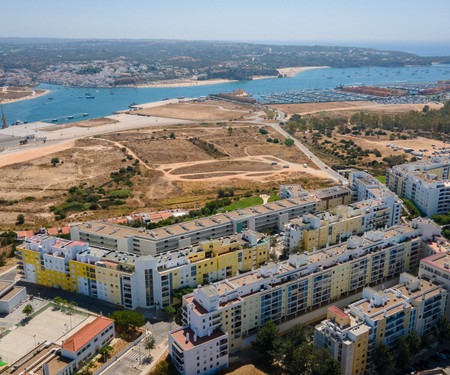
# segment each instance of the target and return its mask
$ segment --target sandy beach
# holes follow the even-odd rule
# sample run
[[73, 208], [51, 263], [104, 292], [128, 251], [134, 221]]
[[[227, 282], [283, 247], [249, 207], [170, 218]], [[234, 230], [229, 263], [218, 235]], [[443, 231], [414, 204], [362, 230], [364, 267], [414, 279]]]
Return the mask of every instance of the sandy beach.
[[[40, 97], [46, 95], [50, 93], [50, 90], [34, 89], [36, 90], [31, 90], [31, 94], [23, 97], [12, 99], [2, 98], [3, 95], [0, 95], [0, 100], [3, 104], [7, 104], [21, 101], [28, 100]], [[5, 93], [7, 89], [7, 87], [5, 87], [1, 89], [1, 93]], [[30, 89], [26, 89], [27, 92]]]
[[280, 74], [284, 77], [292, 77], [296, 75], [301, 72], [309, 70], [327, 68], [331, 68], [328, 66], [311, 66], [309, 67], [295, 67], [281, 68], [277, 69]]
[[[168, 81], [159, 81], [143, 85], [132, 86], [134, 87], [141, 88], [147, 88], [152, 87], [159, 88], [182, 87], [187, 87], [200, 86], [220, 84], [234, 82], [238, 82], [237, 80], [217, 79], [212, 79], [210, 80], [190, 80]], [[296, 75], [301, 72], [314, 69], [329, 68], [328, 66], [312, 66], [308, 67], [298, 67], [280, 68], [276, 70], [284, 77], [292, 77]], [[254, 80], [269, 79], [278, 78], [278, 76], [253, 76], [252, 79]]]
[[208, 85], [220, 84], [234, 82], [238, 82], [234, 80], [220, 79], [214, 79], [210, 80], [191, 80], [169, 81], [158, 81], [153, 83], [142, 85], [138, 85], [134, 87], [141, 88], [149, 88], [153, 87], [158, 88], [183, 87], [203, 86]]

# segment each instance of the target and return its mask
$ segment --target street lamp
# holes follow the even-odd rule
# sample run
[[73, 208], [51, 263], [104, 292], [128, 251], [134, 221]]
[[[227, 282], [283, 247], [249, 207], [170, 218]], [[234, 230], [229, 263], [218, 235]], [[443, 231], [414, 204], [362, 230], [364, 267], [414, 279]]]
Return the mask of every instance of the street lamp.
[[36, 344], [36, 334], [33, 335], [34, 341], [34, 347], [38, 346]]

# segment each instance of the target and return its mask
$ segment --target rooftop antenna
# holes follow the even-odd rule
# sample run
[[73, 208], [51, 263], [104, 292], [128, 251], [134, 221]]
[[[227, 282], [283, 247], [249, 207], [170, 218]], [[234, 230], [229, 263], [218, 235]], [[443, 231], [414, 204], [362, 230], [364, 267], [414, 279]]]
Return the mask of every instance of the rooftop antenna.
[[6, 129], [7, 128], [6, 119], [4, 115], [3, 106], [1, 100], [0, 102], [1, 109], [2, 119], [2, 129]]

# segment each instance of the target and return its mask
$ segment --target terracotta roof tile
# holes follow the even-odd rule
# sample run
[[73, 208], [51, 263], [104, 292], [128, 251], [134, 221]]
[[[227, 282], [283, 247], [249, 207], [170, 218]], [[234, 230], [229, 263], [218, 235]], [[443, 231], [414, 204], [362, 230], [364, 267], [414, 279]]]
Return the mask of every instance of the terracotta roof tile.
[[63, 346], [64, 349], [72, 352], [76, 352], [93, 339], [105, 329], [115, 321], [104, 316], [99, 316], [92, 322], [83, 327], [78, 331], [74, 334], [65, 340]]

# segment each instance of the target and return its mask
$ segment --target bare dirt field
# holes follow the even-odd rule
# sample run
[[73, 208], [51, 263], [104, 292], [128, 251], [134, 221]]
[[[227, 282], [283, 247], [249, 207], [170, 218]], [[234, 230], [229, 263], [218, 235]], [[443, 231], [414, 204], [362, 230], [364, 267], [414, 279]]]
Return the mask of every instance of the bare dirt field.
[[[100, 137], [84, 138], [66, 143], [28, 150], [18, 154], [4, 155], [0, 158], [1, 171], [0, 190], [3, 194], [2, 199], [19, 201], [11, 205], [0, 205], [0, 226], [12, 226], [20, 212], [25, 215], [25, 225], [21, 227], [53, 225], [56, 220], [49, 207], [58, 205], [66, 199], [68, 187], [79, 185], [114, 187], [110, 174], [137, 161], [141, 172], [132, 178], [132, 196], [128, 198], [125, 205], [85, 212], [68, 214], [65, 223], [117, 216], [129, 213], [171, 208], [187, 208], [203, 206], [205, 202], [216, 198], [218, 189], [222, 187], [234, 187], [237, 196], [250, 192], [256, 194], [265, 190], [276, 192], [280, 183], [300, 182], [311, 188], [326, 186], [327, 177], [321, 170], [302, 167], [307, 157], [295, 147], [289, 147], [284, 144], [284, 138], [269, 127], [265, 127], [269, 134], [261, 134], [259, 125], [233, 124], [231, 134], [228, 122], [226, 128], [213, 124], [193, 124], [179, 125], [163, 128], [147, 128], [107, 134]], [[267, 142], [267, 137], [280, 139], [277, 144]], [[60, 162], [54, 168], [50, 160], [57, 157]], [[197, 143], [189, 140], [196, 137]]]
[[[53, 220], [53, 214], [49, 211], [49, 207], [60, 203], [69, 187], [84, 183], [97, 186], [109, 181], [109, 174], [121, 168], [123, 154], [118, 148], [102, 140], [82, 139], [71, 143], [72, 147], [41, 156], [37, 153], [35, 158], [1, 167], [0, 191], [2, 191], [2, 200], [19, 200], [17, 204], [0, 206], [0, 224], [9, 224], [14, 223], [19, 212], [25, 214], [26, 223], [43, 223]], [[50, 160], [56, 156], [60, 162], [57, 166], [53, 167]]]
[[[343, 101], [341, 102], [311, 103], [277, 104], [271, 105], [271, 107], [275, 108], [289, 115], [298, 114], [303, 115], [326, 111], [338, 111], [347, 114], [349, 114], [361, 111], [367, 111], [380, 113], [393, 114], [405, 112], [412, 110], [422, 110], [424, 104], [381, 104], [369, 101]], [[430, 103], [429, 105], [431, 109], [438, 109], [443, 106], [440, 104]]]
[[229, 372], [226, 372], [227, 375], [266, 375], [269, 373], [261, 371], [252, 364], [246, 364], [248, 365], [243, 365], [240, 367], [236, 369]]
[[105, 125], [110, 124], [118, 123], [120, 121], [110, 118], [102, 117], [100, 118], [85, 120], [69, 123], [57, 125], [51, 125], [47, 127], [41, 128], [40, 127], [40, 131], [56, 131], [73, 127], [88, 128], [96, 127]]
[[236, 104], [225, 101], [209, 100], [203, 103], [197, 103], [193, 102], [168, 104], [156, 107], [142, 109], [133, 113], [148, 116], [153, 116], [191, 120], [198, 121], [226, 121], [236, 119], [244, 119], [255, 115], [255, 109], [253, 106]]
[[405, 148], [411, 148], [418, 152], [420, 148], [429, 150], [423, 153], [426, 155], [432, 155], [433, 149], [431, 145], [436, 145], [437, 148], [448, 146], [442, 141], [420, 137], [404, 140], [389, 140], [389, 136], [382, 136], [378, 139], [372, 136], [358, 137], [346, 135], [337, 135], [337, 140], [343, 139], [352, 140], [363, 149], [373, 149], [375, 148], [379, 150], [382, 158], [396, 154], [405, 154], [402, 150], [395, 151], [390, 147], [386, 147], [386, 144], [399, 146]]
[[23, 87], [4, 87], [0, 89], [0, 101], [4, 101], [6, 103], [14, 102], [33, 98], [41, 96], [46, 94], [50, 91], [40, 89], [36, 89]]

